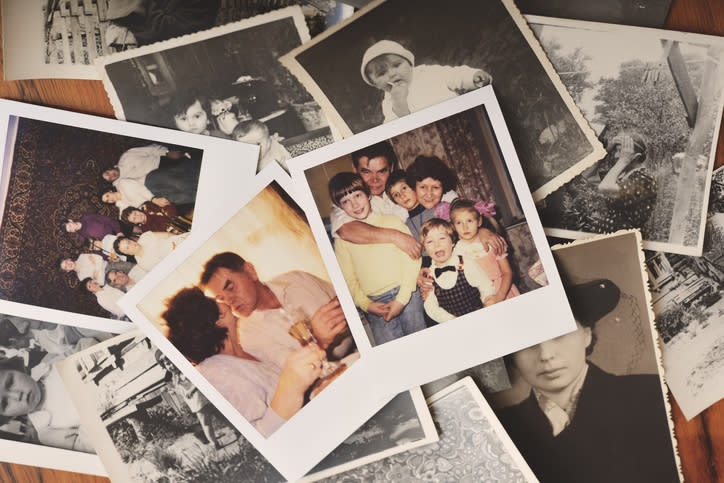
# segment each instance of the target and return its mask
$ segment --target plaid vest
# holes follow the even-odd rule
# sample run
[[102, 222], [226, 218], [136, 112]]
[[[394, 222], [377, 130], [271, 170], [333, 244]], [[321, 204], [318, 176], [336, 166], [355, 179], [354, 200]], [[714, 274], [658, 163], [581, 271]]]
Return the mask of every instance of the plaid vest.
[[463, 268], [463, 257], [458, 254], [459, 262], [457, 266], [457, 279], [455, 285], [449, 289], [444, 289], [439, 286], [436, 281], [433, 282], [435, 294], [440, 306], [447, 311], [457, 317], [483, 308], [479, 289], [469, 284], [465, 276]]

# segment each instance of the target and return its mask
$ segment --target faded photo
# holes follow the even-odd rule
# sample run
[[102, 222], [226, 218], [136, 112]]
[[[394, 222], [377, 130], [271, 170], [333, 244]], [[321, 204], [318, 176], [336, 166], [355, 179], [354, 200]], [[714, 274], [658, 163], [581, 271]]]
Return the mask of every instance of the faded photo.
[[553, 251], [577, 325], [575, 331], [505, 356], [513, 386], [505, 397], [498, 395], [492, 400], [503, 425], [541, 482], [679, 482], [678, 459], [674, 451], [672, 426], [664, 393], [647, 296], [647, 289], [639, 237], [636, 231], [628, 231], [588, 241], [555, 247]]
[[659, 28], [663, 27], [671, 5], [672, 0], [597, 0], [592, 2], [576, 0], [517, 0], [516, 4], [523, 14], [563, 18], [597, 22], [612, 23], [645, 27]]
[[233, 482], [238, 481], [280, 482], [284, 480], [253, 446], [240, 435], [226, 419], [174, 365], [139, 330], [117, 337], [58, 364], [59, 371], [82, 416], [83, 425], [113, 481], [141, 482], [158, 481]]
[[722, 109], [722, 79], [720, 63], [724, 46], [719, 38], [599, 24], [588, 24], [539, 18], [533, 28], [565, 84], [606, 147], [607, 156], [537, 205], [547, 234], [578, 239], [588, 233], [608, 233], [621, 229], [640, 228], [645, 248], [692, 255], [700, 255], [706, 204], [705, 194], [711, 174]]
[[272, 182], [247, 203], [244, 207], [149, 292], [138, 304], [138, 308], [230, 403], [264, 436], [268, 437], [345, 371], [347, 367], [359, 358], [356, 346], [303, 212], [278, 183]]
[[203, 151], [187, 147], [162, 144], [152, 141], [14, 116], [10, 116], [3, 163], [3, 210], [0, 231], [0, 297], [9, 301], [89, 315], [127, 320], [117, 302], [130, 288], [186, 238], [192, 224]]
[[[310, 33], [314, 36], [350, 14], [353, 8], [332, 0], [264, 0], [251, 2], [235, 0], [83, 0], [71, 2], [44, 2], [40, 0], [9, 0], [3, 3], [3, 14], [11, 28], [4, 29], [4, 44], [14, 48], [8, 49], [9, 79], [32, 77], [30, 73], [44, 66], [70, 68], [78, 65], [77, 75], [72, 75], [72, 70], [58, 70], [52, 77], [88, 77], [84, 72], [90, 70], [96, 58], [197, 32], [293, 5], [301, 5]], [[14, 46], [19, 43], [27, 45], [21, 50]], [[22, 29], [12, 28], [14, 24], [26, 27]], [[34, 53], [32, 57], [25, 57], [23, 53]]]
[[724, 361], [722, 355], [724, 304], [722, 297], [724, 279], [724, 170], [720, 169], [715, 172], [712, 180], [703, 253], [700, 258], [659, 252], [648, 252], [646, 260], [657, 327], [663, 343], [662, 350], [667, 382], [685, 417], [690, 419], [723, 397]]
[[94, 453], [93, 446], [81, 424], [80, 418], [53, 365], [71, 355], [111, 337], [108, 333], [67, 325], [46, 322], [12, 315], [0, 314], [0, 439], [27, 443], [88, 453]]
[[531, 482], [536, 481], [530, 469], [501, 427], [482, 395], [469, 378], [451, 385], [428, 398], [428, 403], [440, 435], [439, 442], [392, 456], [324, 480], [331, 482], [354, 482], [445, 481], [486, 481], [509, 482]]
[[171, 45], [165, 44], [105, 59], [103, 67], [106, 88], [109, 92], [117, 117], [127, 120], [229, 139], [261, 146], [257, 172], [273, 162], [287, 169], [286, 162], [293, 157], [333, 142], [328, 123], [320, 108], [305, 89], [278, 61], [278, 57], [309, 39], [300, 8], [289, 8], [210, 32], [181, 39]]
[[478, 107], [426, 125], [306, 170], [305, 174], [352, 299], [365, 320], [365, 326], [372, 345], [380, 345], [498, 303], [502, 303], [540, 286], [528, 273], [538, 263], [538, 254], [486, 112]]
[[477, 1], [465, 0], [448, 7], [433, 0], [417, 1], [413, 6], [403, 1], [373, 2], [374, 8], [363, 10], [342, 28], [329, 30], [283, 58], [282, 62], [294, 72], [317, 98], [334, 124], [345, 135], [355, 134], [489, 84], [493, 84], [534, 199], [541, 199], [603, 154], [600, 146], [561, 85], [548, 65], [523, 20], [511, 2], [496, 0]]

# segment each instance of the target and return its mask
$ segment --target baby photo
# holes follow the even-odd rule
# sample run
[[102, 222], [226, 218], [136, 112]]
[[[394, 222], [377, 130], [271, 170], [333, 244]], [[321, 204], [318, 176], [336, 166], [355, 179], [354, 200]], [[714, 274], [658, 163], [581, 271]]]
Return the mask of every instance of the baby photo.
[[[441, 326], [455, 325], [454, 320], [465, 316], [473, 317], [483, 327], [487, 308], [500, 305], [499, 315], [514, 307], [519, 297], [545, 285], [546, 270], [539, 271], [541, 252], [533, 234], [537, 223], [529, 224], [530, 213], [520, 201], [521, 191], [511, 175], [511, 163], [499, 147], [497, 130], [505, 127], [493, 123], [486, 107], [474, 106], [473, 98], [493, 97], [491, 88], [482, 93], [472, 93], [458, 101], [452, 115], [440, 118], [420, 114], [397, 134], [379, 128], [360, 147], [339, 149], [341, 156], [328, 153], [302, 158], [307, 168], [303, 173], [319, 214], [315, 230], [320, 246], [329, 247], [362, 322], [370, 347], [381, 346]], [[320, 164], [315, 158], [328, 159]]]
[[513, 2], [508, 0], [459, 0], [450, 9], [433, 0], [418, 0], [413, 7], [403, 0], [375, 0], [344, 23], [335, 26], [281, 58], [281, 62], [295, 75], [322, 106], [331, 123], [346, 137], [397, 119], [488, 85], [494, 87], [509, 126], [529, 187], [535, 200], [543, 198], [603, 155], [603, 150], [563, 86]]
[[104, 58], [99, 68], [117, 117], [123, 119], [258, 145], [261, 151], [254, 171], [260, 171], [270, 163], [279, 164], [286, 170], [289, 158], [333, 142], [329, 125], [319, 106], [307, 91], [278, 61], [278, 57], [310, 38], [300, 7], [290, 7], [169, 42], [121, 53]]
[[198, 137], [183, 138], [176, 132], [4, 101], [2, 105], [8, 116], [3, 138], [0, 240], [0, 298], [12, 302], [96, 317], [129, 320], [117, 302], [160, 261], [182, 243], [203, 218], [209, 218], [225, 200], [197, 201], [197, 195], [209, 189], [199, 185], [202, 171], [210, 175], [218, 170], [231, 177], [245, 173], [242, 167], [231, 167], [231, 162], [220, 161], [226, 156], [235, 163], [246, 154], [251, 160], [256, 153], [254, 147]]
[[78, 326], [47, 322], [4, 312], [0, 314], [0, 446], [1, 460], [29, 464], [38, 464], [58, 468], [74, 468], [97, 474], [102, 473], [102, 467], [94, 455], [94, 447], [81, 423], [80, 418], [60, 378], [53, 365], [71, 355], [112, 337], [112, 333], [90, 329]]

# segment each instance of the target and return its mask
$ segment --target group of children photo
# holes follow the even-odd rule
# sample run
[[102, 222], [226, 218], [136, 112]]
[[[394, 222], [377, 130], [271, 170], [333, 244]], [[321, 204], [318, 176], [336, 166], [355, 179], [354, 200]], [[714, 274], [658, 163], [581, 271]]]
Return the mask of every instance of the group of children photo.
[[458, 197], [455, 172], [438, 156], [418, 155], [406, 170], [397, 169], [398, 159], [392, 144], [384, 141], [352, 153], [353, 171], [343, 171], [332, 176], [328, 183], [329, 196], [334, 205], [330, 218], [335, 254], [356, 306], [364, 312], [375, 344], [381, 344], [492, 305], [521, 294], [513, 281], [514, 273], [508, 258], [507, 244], [495, 216], [495, 205], [488, 201]]

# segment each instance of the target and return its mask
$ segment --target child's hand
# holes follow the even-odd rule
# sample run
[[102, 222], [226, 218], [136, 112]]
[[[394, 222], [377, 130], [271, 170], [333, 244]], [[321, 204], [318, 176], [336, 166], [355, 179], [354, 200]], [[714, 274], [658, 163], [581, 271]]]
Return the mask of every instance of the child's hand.
[[429, 268], [421, 268], [417, 280], [417, 284], [419, 288], [422, 299], [425, 300], [433, 287], [432, 279]]
[[492, 76], [483, 70], [479, 70], [474, 73], [473, 78], [473, 83], [476, 88], [482, 87], [492, 83]]
[[367, 311], [378, 316], [385, 318], [387, 321], [387, 315], [389, 311], [389, 305], [385, 303], [379, 302], [371, 302], [368, 306]]
[[407, 82], [401, 82], [403, 81], [391, 84], [389, 92], [391, 96], [393, 112], [399, 117], [409, 114], [411, 112], [408, 105], [407, 99], [409, 92], [409, 86]]
[[387, 304], [388, 308], [389, 308], [387, 314], [384, 318], [386, 322], [388, 322], [401, 313], [405, 307], [405, 304], [403, 304], [397, 300], [393, 300]]

